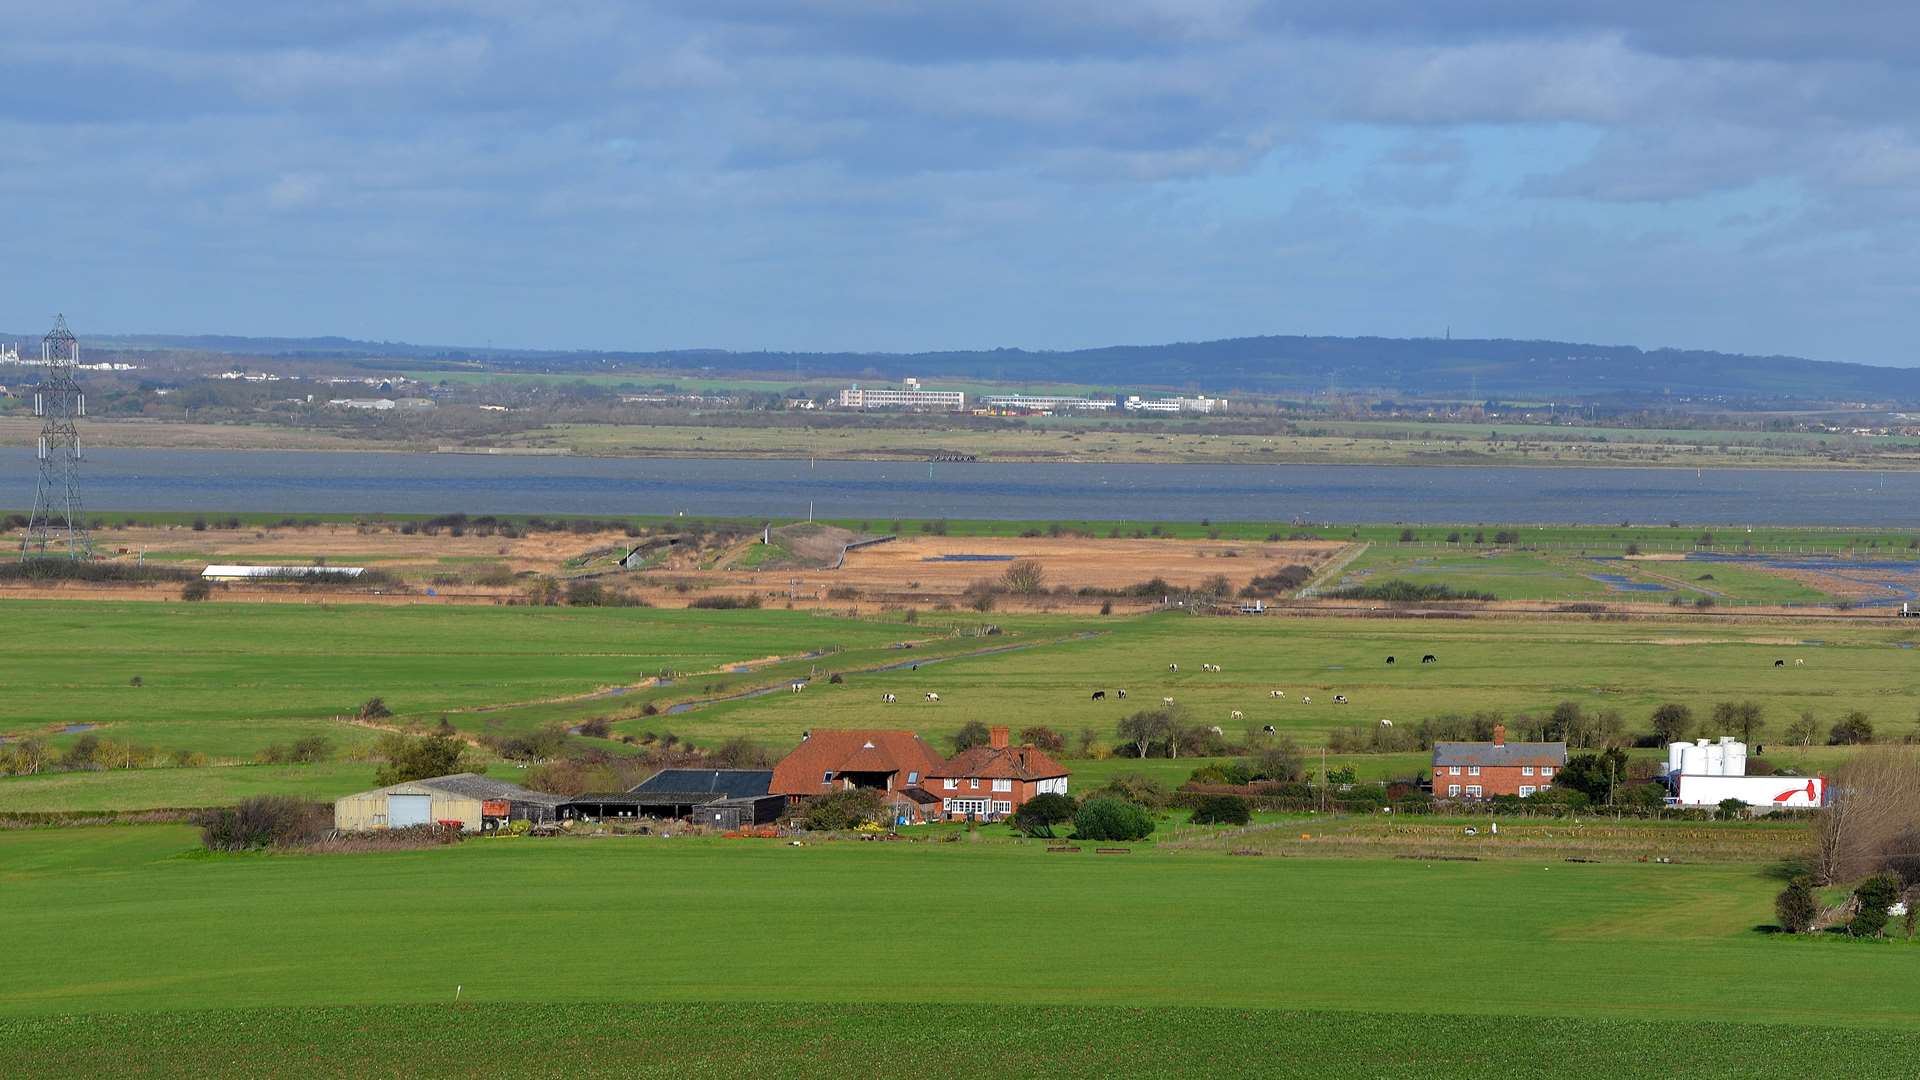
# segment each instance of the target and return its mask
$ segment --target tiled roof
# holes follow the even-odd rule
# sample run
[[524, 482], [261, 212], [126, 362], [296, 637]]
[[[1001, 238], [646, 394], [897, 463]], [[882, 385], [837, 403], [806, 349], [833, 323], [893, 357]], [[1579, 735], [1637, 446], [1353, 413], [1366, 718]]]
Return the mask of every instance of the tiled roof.
[[1511, 743], [1497, 744], [1489, 742], [1436, 742], [1433, 751], [1433, 765], [1438, 766], [1476, 766], [1487, 767], [1565, 765], [1567, 758], [1567, 748], [1565, 742]]
[[913, 732], [895, 730], [816, 730], [775, 766], [770, 791], [790, 795], [818, 795], [831, 789], [821, 778], [828, 772], [898, 772], [904, 785], [908, 773], [918, 773], [922, 779], [943, 764], [942, 758]]
[[1041, 750], [1026, 746], [999, 748], [976, 746], [957, 755], [929, 775], [936, 777], [1036, 780], [1067, 776], [1069, 771]]

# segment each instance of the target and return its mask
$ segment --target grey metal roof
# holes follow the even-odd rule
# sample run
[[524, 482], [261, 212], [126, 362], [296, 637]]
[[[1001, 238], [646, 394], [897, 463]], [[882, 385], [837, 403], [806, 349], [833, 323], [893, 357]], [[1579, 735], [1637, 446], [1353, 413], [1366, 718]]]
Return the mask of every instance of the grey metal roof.
[[729, 799], [746, 798], [768, 795], [774, 771], [767, 769], [701, 769], [675, 768], [662, 770], [630, 790], [630, 794], [650, 796], [670, 794], [675, 795], [699, 793], [709, 798], [716, 796]]
[[384, 790], [414, 786], [425, 787], [473, 798], [518, 801], [554, 806], [566, 801], [564, 796], [534, 791], [503, 781], [472, 773], [461, 773], [415, 781]]
[[1565, 742], [1512, 742], [1501, 744], [1486, 742], [1435, 742], [1432, 762], [1436, 766], [1473, 766], [1490, 767], [1540, 765], [1564, 765], [1567, 759], [1567, 747]]

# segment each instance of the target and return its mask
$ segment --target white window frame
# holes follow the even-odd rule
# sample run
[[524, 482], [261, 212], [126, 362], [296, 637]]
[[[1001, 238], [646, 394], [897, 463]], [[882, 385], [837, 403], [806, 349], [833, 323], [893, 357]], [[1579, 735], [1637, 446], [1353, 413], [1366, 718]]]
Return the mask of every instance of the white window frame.
[[1533, 766], [1528, 765], [1521, 767], [1521, 776], [1534, 776], [1535, 770]]
[[997, 800], [991, 802], [991, 813], [996, 814], [1008, 814], [1012, 812], [1013, 807], [1011, 801]]
[[1523, 785], [1518, 788], [1518, 795], [1522, 798], [1527, 798], [1532, 796], [1536, 790], [1535, 786], [1527, 785]]
[[943, 782], [943, 786], [944, 790], [956, 790], [959, 786], [957, 778], [946, 778]]
[[980, 779], [976, 777], [974, 778], [969, 778], [969, 788], [972, 790], [978, 790], [980, 787]]
[[1554, 773], [1554, 767], [1550, 766], [1542, 766], [1540, 768], [1539, 775], [1545, 777], [1551, 777]]
[[1461, 786], [1457, 784], [1448, 785], [1448, 797], [1452, 798], [1460, 796], [1461, 790]]
[[823, 778], [821, 782], [824, 784], [830, 784], [834, 776], [833, 770], [825, 770], [823, 774]]
[[991, 790], [995, 792], [1009, 792], [1013, 791], [1013, 781], [1010, 779], [993, 779]]
[[1468, 766], [1468, 776], [1477, 776], [1481, 775], [1481, 767], [1477, 765]]
[[1466, 791], [1467, 797], [1472, 798], [1482, 798], [1484, 793], [1482, 785], [1468, 785]]
[[907, 782], [910, 784], [917, 784], [919, 781], [919, 775], [916, 769], [908, 772]]
[[1448, 766], [1448, 775], [1453, 776], [1457, 776], [1461, 775], [1461, 770], [1459, 766]]

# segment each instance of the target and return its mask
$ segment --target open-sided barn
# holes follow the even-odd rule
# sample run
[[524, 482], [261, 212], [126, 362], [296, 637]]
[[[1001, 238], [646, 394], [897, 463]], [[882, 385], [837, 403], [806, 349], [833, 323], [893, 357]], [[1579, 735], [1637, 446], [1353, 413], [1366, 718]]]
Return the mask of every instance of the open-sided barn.
[[573, 797], [559, 807], [560, 817], [604, 819], [645, 817], [683, 819], [711, 827], [727, 829], [774, 822], [786, 808], [786, 796], [769, 793], [773, 770], [691, 769], [664, 769], [627, 792], [585, 794]]

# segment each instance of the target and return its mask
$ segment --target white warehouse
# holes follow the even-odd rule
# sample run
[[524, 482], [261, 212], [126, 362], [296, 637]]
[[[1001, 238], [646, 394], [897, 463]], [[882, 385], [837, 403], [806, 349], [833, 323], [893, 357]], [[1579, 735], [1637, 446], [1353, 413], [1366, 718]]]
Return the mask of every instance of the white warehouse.
[[1826, 780], [1822, 777], [1746, 776], [1747, 745], [1730, 737], [1721, 737], [1717, 742], [1706, 739], [1669, 743], [1666, 773], [1676, 806], [1711, 807], [1733, 798], [1756, 808], [1812, 808], [1826, 804]]

